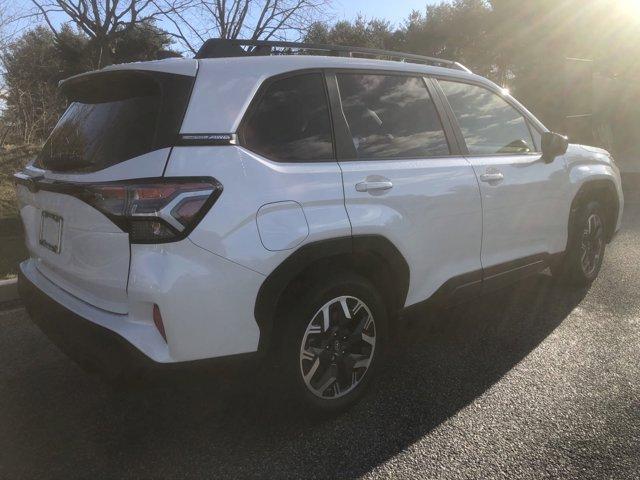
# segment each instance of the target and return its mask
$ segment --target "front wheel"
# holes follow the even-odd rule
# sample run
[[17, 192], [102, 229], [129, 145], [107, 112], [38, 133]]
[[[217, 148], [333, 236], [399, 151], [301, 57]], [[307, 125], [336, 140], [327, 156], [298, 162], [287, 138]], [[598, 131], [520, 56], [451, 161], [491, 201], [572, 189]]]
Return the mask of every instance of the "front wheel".
[[568, 248], [563, 261], [551, 271], [555, 276], [567, 283], [582, 286], [588, 286], [597, 278], [603, 261], [606, 245], [606, 225], [602, 207], [598, 201], [591, 201], [581, 208], [577, 214], [575, 223], [571, 231]]
[[383, 352], [387, 334], [387, 314], [382, 298], [370, 282], [356, 275], [342, 274], [332, 279], [309, 286], [307, 294], [298, 300], [288, 316], [283, 361], [290, 385], [298, 396], [308, 405], [320, 411], [333, 412], [342, 410], [352, 405], [361, 397], [374, 374]]

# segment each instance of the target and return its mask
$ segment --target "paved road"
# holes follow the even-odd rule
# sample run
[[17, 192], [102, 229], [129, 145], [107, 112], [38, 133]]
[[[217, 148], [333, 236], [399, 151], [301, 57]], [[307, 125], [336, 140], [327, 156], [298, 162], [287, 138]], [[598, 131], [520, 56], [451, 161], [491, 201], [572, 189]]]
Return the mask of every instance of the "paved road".
[[83, 371], [56, 350], [27, 319], [22, 309], [0, 313], [0, 478], [331, 478], [566, 478], [640, 478], [640, 200], [630, 194], [623, 233], [609, 249], [603, 272], [590, 291], [556, 289], [545, 274], [484, 299], [481, 303], [417, 319], [391, 352], [388, 364], [363, 402], [345, 415], [330, 420], [311, 419], [272, 388], [268, 375], [243, 368], [166, 375], [135, 392], [116, 392]]

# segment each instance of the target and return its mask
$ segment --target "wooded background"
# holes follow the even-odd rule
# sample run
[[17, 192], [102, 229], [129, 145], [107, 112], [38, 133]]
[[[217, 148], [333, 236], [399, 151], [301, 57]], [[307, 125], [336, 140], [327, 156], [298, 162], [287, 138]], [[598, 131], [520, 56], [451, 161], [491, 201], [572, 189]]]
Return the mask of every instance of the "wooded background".
[[[634, 8], [635, 0], [460, 0], [427, 6], [422, 11], [407, 11], [403, 24], [394, 26], [384, 19], [361, 16], [354, 20], [325, 21], [335, 15], [331, 0], [23, 0], [0, 3], [0, 65], [2, 69], [0, 145], [39, 144], [47, 137], [67, 103], [57, 92], [57, 83], [65, 77], [114, 63], [163, 58], [176, 55], [191, 56], [208, 37], [298, 40], [389, 49], [454, 59], [505, 87], [533, 111], [548, 127], [609, 148], [617, 155], [637, 155], [637, 130], [640, 125], [640, 7]], [[594, 114], [577, 122], [566, 117], [586, 113]], [[575, 61], [570, 58], [586, 59], [590, 62]]]

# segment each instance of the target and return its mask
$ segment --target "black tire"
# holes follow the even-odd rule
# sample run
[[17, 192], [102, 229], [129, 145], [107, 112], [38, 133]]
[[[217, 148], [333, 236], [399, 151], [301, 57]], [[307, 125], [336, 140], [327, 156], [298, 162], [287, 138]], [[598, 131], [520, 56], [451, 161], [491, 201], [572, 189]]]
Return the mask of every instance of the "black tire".
[[552, 274], [563, 283], [578, 286], [589, 286], [597, 277], [600, 271], [606, 248], [607, 219], [601, 204], [596, 201], [588, 201], [578, 211], [575, 216], [574, 222], [570, 229], [568, 247], [561, 262], [552, 268]]
[[[388, 335], [388, 321], [386, 307], [380, 294], [367, 279], [351, 273], [333, 273], [324, 280], [317, 280], [308, 284], [302, 296], [290, 302], [284, 313], [283, 339], [280, 360], [287, 390], [291, 390], [300, 402], [319, 413], [337, 413], [351, 406], [359, 400], [372, 380], [384, 354]], [[323, 308], [328, 305], [329, 330], [319, 325], [324, 325]], [[351, 318], [346, 316], [342, 301], [335, 301], [343, 297]], [[330, 382], [333, 376], [335, 381], [320, 392], [321, 386]], [[367, 363], [366, 355], [370, 355], [366, 367], [354, 365]], [[368, 322], [369, 312], [373, 322]]]

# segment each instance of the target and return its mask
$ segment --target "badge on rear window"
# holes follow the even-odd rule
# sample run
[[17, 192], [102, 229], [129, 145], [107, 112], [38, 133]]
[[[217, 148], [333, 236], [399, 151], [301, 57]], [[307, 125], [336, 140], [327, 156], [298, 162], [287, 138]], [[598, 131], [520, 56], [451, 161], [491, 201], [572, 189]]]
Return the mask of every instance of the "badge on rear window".
[[63, 220], [61, 216], [42, 210], [40, 236], [39, 241], [40, 245], [57, 254], [59, 254], [61, 250], [61, 244]]

